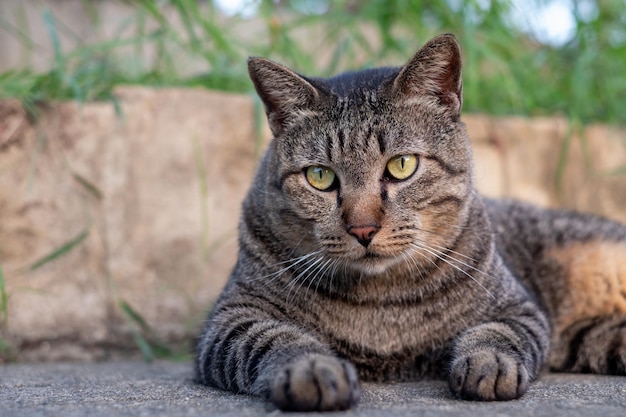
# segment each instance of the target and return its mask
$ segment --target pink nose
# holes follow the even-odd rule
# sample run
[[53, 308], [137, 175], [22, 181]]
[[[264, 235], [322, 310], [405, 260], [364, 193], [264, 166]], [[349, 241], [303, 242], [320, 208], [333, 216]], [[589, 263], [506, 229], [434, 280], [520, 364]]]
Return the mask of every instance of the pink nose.
[[375, 234], [377, 233], [381, 226], [375, 225], [367, 225], [365, 226], [351, 226], [347, 228], [347, 232], [352, 235], [357, 239], [359, 243], [365, 247], [367, 247], [370, 243]]

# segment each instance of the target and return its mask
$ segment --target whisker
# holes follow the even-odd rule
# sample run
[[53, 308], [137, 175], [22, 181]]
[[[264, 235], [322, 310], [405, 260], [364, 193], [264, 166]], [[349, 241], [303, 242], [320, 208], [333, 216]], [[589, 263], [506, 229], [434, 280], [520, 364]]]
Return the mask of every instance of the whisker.
[[[314, 255], [318, 254], [322, 251], [317, 251], [312, 253], [304, 255], [298, 258], [293, 259], [293, 264], [276, 272], [276, 273], [268, 275], [269, 276], [275, 275], [271, 279], [263, 284], [266, 287], [279, 278], [286, 272], [290, 269], [298, 267], [309, 268], [319, 261], [321, 258]], [[289, 288], [290, 292], [300, 279], [302, 275], [301, 273], [289, 280], [281, 291], [279, 291], [277, 295], [281, 294]]]
[[[427, 247], [434, 251], [439, 255], [455, 261], [464, 266], [482, 274], [487, 277], [496, 280], [497, 278], [476, 267], [461, 260], [456, 258], [453, 256], [441, 250], [436, 250], [433, 246], [442, 248], [437, 245], [430, 245]], [[445, 248], [441, 249], [447, 250], [452, 253], [457, 254], [466, 258], [471, 261], [476, 262], [477, 260], [470, 257], [462, 254], [458, 252], [449, 250]], [[421, 241], [417, 241], [423, 245], [428, 245], [427, 242]]]
[[329, 288], [329, 292], [332, 292], [332, 288], [334, 279], [337, 272], [337, 268], [340, 263], [340, 260], [336, 258], [335, 258], [332, 265], [332, 268], [329, 275], [330, 277]]
[[333, 259], [328, 259], [321, 267], [317, 269], [315, 274], [313, 278], [310, 282], [304, 297], [308, 294], [308, 291], [314, 281], [316, 281], [315, 293], [316, 292], [318, 292], [320, 282], [324, 279], [324, 276], [329, 265], [332, 265]]
[[[492, 293], [481, 283], [473, 276], [469, 273], [453, 263], [435, 251], [418, 243], [411, 244], [417, 249], [425, 251], [436, 257], [447, 264], [465, 275], [471, 279], [481, 287], [486, 292], [493, 298], [496, 299], [495, 295]], [[455, 259], [457, 262], [461, 262]]]
[[[270, 265], [266, 266], [266, 268], [273, 268], [277, 266], [286, 264], [293, 263], [292, 266], [297, 264], [303, 260], [311, 256], [318, 254], [322, 252], [321, 250], [317, 250], [295, 258], [289, 258], [283, 261]], [[291, 266], [279, 271], [259, 277], [258, 279], [263, 279], [276, 274], [280, 275], [290, 268]], [[288, 255], [291, 256], [295, 252], [304, 240], [306, 236], [303, 236], [297, 244], [293, 248]]]
[[[289, 297], [292, 291], [298, 283], [301, 289], [303, 284], [307, 281], [308, 277], [316, 270], [317, 266], [320, 262], [323, 262], [324, 258], [320, 257], [314, 260], [306, 269], [298, 274], [293, 281], [291, 281], [288, 285], [290, 289], [287, 295], [287, 302], [289, 301]], [[313, 268], [313, 271], [310, 270]], [[307, 274], [308, 271], [308, 276]]]
[[256, 280], [260, 280], [274, 276], [279, 276], [302, 263], [308, 260], [312, 257], [320, 254], [323, 250], [319, 250], [295, 258], [284, 261], [268, 266], [269, 269], [273, 267], [290, 263], [289, 265], [279, 270], [269, 274], [254, 278]]
[[464, 254], [450, 249], [443, 246], [434, 244], [430, 244], [431, 247], [438, 249], [442, 251], [447, 251], [454, 254], [466, 259], [469, 261], [477, 262], [479, 260]]
[[[418, 255], [429, 262], [435, 267], [440, 270], [441, 270], [440, 266], [432, 259], [428, 257], [424, 254], [420, 252], [413, 252], [413, 253]], [[418, 262], [416, 261], [415, 261], [416, 263]], [[413, 244], [412, 246], [414, 246]]]
[[269, 266], [269, 267], [273, 267], [285, 264], [302, 258], [306, 258], [311, 256], [314, 255], [318, 254], [322, 252], [323, 251], [319, 250], [317, 251], [311, 252], [304, 255], [302, 255], [298, 257], [279, 262]]
[[[416, 259], [405, 252], [401, 252], [401, 255], [405, 262], [410, 265], [411, 269], [411, 270], [415, 270], [419, 273], [418, 274], [423, 276], [425, 273], [424, 269], [419, 265]], [[419, 253], [413, 252], [421, 256], [425, 259], [431, 262], [434, 266], [438, 267], [438, 265], [430, 259], [421, 253]]]

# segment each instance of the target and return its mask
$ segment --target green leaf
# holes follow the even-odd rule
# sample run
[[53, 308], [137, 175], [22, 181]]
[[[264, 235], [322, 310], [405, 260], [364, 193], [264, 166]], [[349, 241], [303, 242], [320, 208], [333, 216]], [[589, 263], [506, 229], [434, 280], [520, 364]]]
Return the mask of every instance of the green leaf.
[[0, 264], [0, 316], [1, 314], [0, 320], [0, 324], [5, 327], [6, 327], [8, 320], [8, 296], [6, 291], [5, 282], [2, 266]]
[[614, 169], [607, 172], [606, 175], [613, 176], [617, 176], [626, 175], [626, 165], [619, 167]]
[[43, 19], [51, 41], [53, 48], [56, 71], [60, 71], [65, 68], [65, 61], [62, 50], [61, 43], [56, 24], [56, 20], [52, 12], [48, 10], [43, 12]]
[[102, 200], [103, 196], [102, 192], [94, 185], [89, 181], [82, 176], [74, 172], [73, 177], [81, 186], [82, 186], [94, 197], [99, 200]]
[[131, 329], [131, 334], [136, 344], [140, 350], [143, 357], [145, 361], [149, 363], [154, 361], [155, 356], [149, 342], [144, 338], [142, 334], [135, 329]]
[[15, 354], [14, 352], [14, 348], [11, 343], [0, 337], [0, 357], [1, 357], [6, 361], [12, 361], [16, 360]]
[[81, 243], [89, 234], [88, 230], [85, 230], [77, 236], [49, 254], [43, 257], [37, 261], [32, 264], [30, 268], [31, 271], [35, 270], [52, 261], [57, 259], [65, 255]]
[[146, 332], [150, 332], [151, 330], [149, 326], [142, 316], [134, 309], [130, 305], [128, 302], [121, 298], [118, 302], [120, 308], [125, 315], [129, 319], [140, 327], [142, 331]]
[[151, 362], [156, 358], [174, 358], [178, 356], [171, 348], [156, 339], [151, 328], [142, 316], [124, 299], [119, 299], [118, 304], [124, 315], [128, 320], [138, 326], [139, 330], [135, 328], [131, 328], [131, 334], [145, 361]]

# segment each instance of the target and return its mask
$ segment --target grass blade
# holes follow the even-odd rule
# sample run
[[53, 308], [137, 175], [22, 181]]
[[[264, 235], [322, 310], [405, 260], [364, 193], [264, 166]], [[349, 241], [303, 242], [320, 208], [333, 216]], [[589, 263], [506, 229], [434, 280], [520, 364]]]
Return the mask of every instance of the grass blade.
[[144, 338], [142, 334], [135, 329], [131, 329], [131, 334], [135, 343], [139, 349], [141, 353], [144, 360], [149, 363], [154, 361], [155, 356], [149, 342]]
[[63, 56], [60, 38], [58, 32], [56, 25], [56, 21], [54, 16], [49, 10], [43, 11], [43, 19], [47, 30], [51, 40], [54, 54], [55, 69], [60, 72], [65, 68], [65, 61]]
[[605, 175], [612, 176], [617, 176], [626, 175], [626, 165], [624, 165], [622, 166], [617, 168], [609, 171], [605, 173]]
[[140, 314], [133, 308], [130, 305], [126, 300], [120, 299], [118, 302], [119, 307], [127, 320], [138, 326], [140, 331], [133, 327], [130, 330], [132, 338], [139, 349], [145, 361], [149, 363], [156, 359], [151, 345], [143, 335], [142, 332], [150, 333], [150, 327]]
[[8, 321], [8, 296], [6, 290], [5, 281], [2, 267], [0, 264], [0, 328], [6, 328]]
[[209, 248], [209, 223], [208, 188], [206, 169], [200, 144], [196, 137], [192, 139], [194, 151], [194, 156], [199, 186], [201, 217], [201, 248], [204, 259], [208, 256]]
[[181, 355], [175, 353], [172, 349], [160, 341], [155, 337], [152, 329], [142, 316], [124, 299], [119, 299], [118, 304], [125, 318], [140, 328], [131, 328], [131, 334], [145, 361], [150, 363], [156, 358], [175, 358]]
[[50, 262], [59, 258], [65, 255], [81, 243], [89, 234], [88, 230], [85, 230], [77, 236], [61, 246], [57, 249], [32, 264], [30, 268], [31, 271], [35, 270]]
[[121, 298], [118, 302], [120, 308], [127, 318], [140, 327], [142, 331], [149, 332], [151, 331], [150, 327], [140, 314], [133, 308], [132, 308], [128, 302]]
[[0, 366], [3, 362], [12, 362], [16, 360], [15, 348], [11, 343], [0, 337]]
[[88, 180], [79, 174], [74, 172], [73, 178], [90, 194], [98, 200], [102, 200], [103, 196], [102, 192], [93, 184]]
[[35, 50], [36, 46], [26, 33], [20, 28], [4, 18], [0, 15], [0, 29], [5, 31], [11, 35], [21, 43], [27, 50], [31, 51]]

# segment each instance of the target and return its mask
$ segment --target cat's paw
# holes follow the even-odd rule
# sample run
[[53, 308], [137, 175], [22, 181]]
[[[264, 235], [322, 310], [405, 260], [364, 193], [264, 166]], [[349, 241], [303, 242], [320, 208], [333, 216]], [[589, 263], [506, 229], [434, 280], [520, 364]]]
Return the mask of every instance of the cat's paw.
[[360, 387], [356, 370], [352, 363], [330, 356], [314, 354], [303, 357], [289, 364], [282, 369], [275, 378], [272, 385], [270, 398], [278, 408], [288, 411], [326, 411], [345, 410], [356, 404], [360, 395]]
[[524, 364], [511, 354], [494, 351], [480, 351], [454, 359], [449, 377], [449, 384], [452, 391], [461, 399], [486, 401], [501, 400], [509, 400], [519, 398], [527, 391], [530, 380], [530, 375]]

